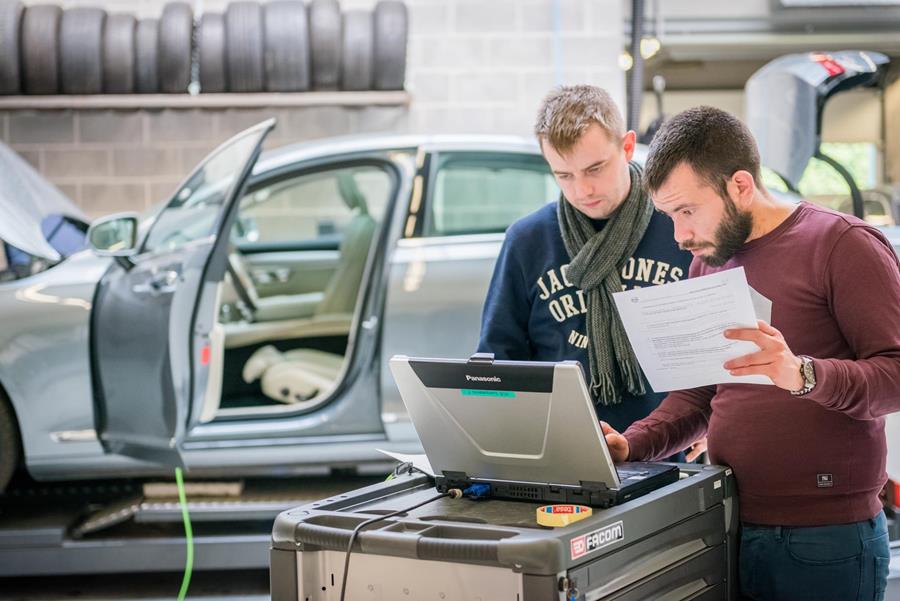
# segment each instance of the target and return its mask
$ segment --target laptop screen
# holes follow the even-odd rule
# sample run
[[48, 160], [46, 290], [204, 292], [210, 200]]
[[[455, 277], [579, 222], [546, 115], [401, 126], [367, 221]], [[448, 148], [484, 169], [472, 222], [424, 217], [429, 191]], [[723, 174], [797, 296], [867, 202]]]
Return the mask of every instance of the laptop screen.
[[558, 363], [501, 361], [486, 362], [397, 356], [391, 359], [390, 366], [404, 402], [430, 462], [436, 473], [463, 472], [470, 478], [578, 486], [583, 481], [602, 482], [611, 488], [618, 488], [620, 483], [607, 449], [581, 369], [577, 362]]

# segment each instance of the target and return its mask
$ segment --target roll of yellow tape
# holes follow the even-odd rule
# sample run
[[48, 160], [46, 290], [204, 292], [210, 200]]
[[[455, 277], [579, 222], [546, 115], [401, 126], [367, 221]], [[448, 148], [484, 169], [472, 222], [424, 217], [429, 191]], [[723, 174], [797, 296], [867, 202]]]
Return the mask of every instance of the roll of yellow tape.
[[581, 505], [561, 504], [558, 505], [550, 505], [539, 507], [536, 511], [536, 517], [538, 525], [554, 527], [563, 527], [593, 515], [590, 507]]

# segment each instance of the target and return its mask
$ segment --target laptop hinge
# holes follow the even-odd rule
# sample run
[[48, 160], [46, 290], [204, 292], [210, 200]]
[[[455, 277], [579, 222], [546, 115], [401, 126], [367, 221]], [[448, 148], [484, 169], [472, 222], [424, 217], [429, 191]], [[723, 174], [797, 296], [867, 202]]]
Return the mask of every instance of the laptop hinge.
[[446, 470], [441, 472], [442, 477], [447, 480], [468, 482], [470, 480], [466, 472], [458, 471], [448, 471]]
[[611, 489], [604, 483], [596, 481], [579, 481], [580, 486], [584, 490], [592, 492], [605, 492]]
[[442, 471], [440, 475], [435, 475], [435, 486], [439, 492], [447, 492], [448, 489], [453, 488], [466, 487], [472, 483], [466, 472], [457, 471]]
[[467, 364], [481, 364], [490, 365], [494, 363], [495, 357], [494, 353], [475, 353], [467, 360]]
[[567, 502], [587, 504], [593, 506], [607, 508], [615, 504], [617, 495], [616, 491], [609, 488], [604, 482], [590, 481], [580, 481], [581, 490], [575, 491], [570, 491], [567, 495]]

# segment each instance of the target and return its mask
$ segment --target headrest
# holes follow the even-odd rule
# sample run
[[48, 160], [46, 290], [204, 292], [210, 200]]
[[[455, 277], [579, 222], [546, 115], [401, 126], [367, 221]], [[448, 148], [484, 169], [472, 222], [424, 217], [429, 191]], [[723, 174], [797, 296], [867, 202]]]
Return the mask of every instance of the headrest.
[[368, 212], [365, 198], [359, 189], [351, 172], [346, 170], [339, 173], [337, 177], [337, 183], [339, 192], [346, 205], [352, 210], [356, 209], [362, 214], [367, 214]]

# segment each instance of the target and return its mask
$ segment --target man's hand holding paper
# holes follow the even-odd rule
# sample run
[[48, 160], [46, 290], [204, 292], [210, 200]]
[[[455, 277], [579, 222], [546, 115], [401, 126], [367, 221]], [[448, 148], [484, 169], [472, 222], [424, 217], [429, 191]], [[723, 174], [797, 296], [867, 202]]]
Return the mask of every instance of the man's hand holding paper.
[[[737, 268], [702, 277], [614, 294], [614, 299], [625, 329], [639, 362], [653, 389], [658, 392], [686, 389], [719, 383], [787, 384], [789, 377], [787, 371], [788, 359], [793, 357], [780, 334], [766, 322], [770, 321], [771, 303], [748, 286], [743, 269]], [[725, 330], [732, 331], [732, 336], [725, 337]], [[757, 329], [761, 321], [767, 329]], [[796, 372], [799, 379], [799, 362]]]
[[800, 370], [801, 360], [792, 353], [780, 331], [760, 319], [757, 328], [732, 329], [724, 331], [724, 336], [729, 339], [753, 342], [759, 347], [759, 351], [726, 362], [724, 366], [733, 376], [756, 375], [768, 376], [777, 387], [790, 391], [801, 389], [804, 384]]

